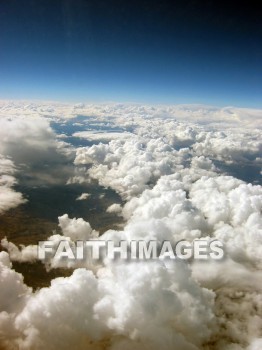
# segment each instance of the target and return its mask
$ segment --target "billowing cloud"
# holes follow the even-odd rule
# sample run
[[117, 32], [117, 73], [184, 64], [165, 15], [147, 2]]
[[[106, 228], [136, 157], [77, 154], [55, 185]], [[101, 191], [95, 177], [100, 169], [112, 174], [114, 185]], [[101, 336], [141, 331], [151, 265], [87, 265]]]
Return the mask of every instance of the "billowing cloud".
[[16, 183], [16, 180], [14, 176], [16, 169], [14, 164], [12, 160], [4, 157], [0, 155], [0, 199], [1, 197], [0, 204], [0, 214], [25, 202], [26, 201], [22, 194], [14, 190], [13, 187]]
[[[44, 262], [48, 269], [57, 267], [70, 268], [74, 270], [70, 277], [61, 277], [52, 281], [50, 287], [33, 291], [24, 285], [22, 276], [12, 270], [10, 261], [34, 261], [36, 257], [36, 246], [23, 246], [19, 248], [4, 239], [1, 245], [10, 253], [0, 252], [0, 273], [1, 283], [7, 286], [0, 291], [0, 344], [7, 349], [109, 349], [113, 350], [144, 349], [232, 350], [237, 349], [258, 350], [261, 346], [262, 309], [261, 288], [262, 224], [261, 215], [262, 187], [223, 173], [220, 164], [240, 164], [244, 166], [260, 162], [261, 145], [259, 141], [258, 123], [260, 112], [229, 107], [222, 109], [200, 106], [142, 106], [113, 105], [94, 106], [81, 104], [67, 109], [67, 118], [80, 114], [95, 117], [101, 122], [109, 122], [127, 129], [129, 137], [112, 138], [109, 142], [76, 148], [75, 169], [84, 167], [84, 171], [69, 179], [68, 183], [96, 181], [104, 187], [113, 189], [121, 195], [124, 204], [111, 204], [106, 211], [123, 216], [125, 221], [122, 228], [106, 231], [102, 236], [81, 218], [69, 218], [66, 214], [59, 217], [60, 234], [54, 234], [48, 238], [56, 246], [65, 239], [71, 244], [79, 240], [112, 240], [117, 243], [123, 240], [152, 240], [177, 242], [183, 238], [193, 243], [196, 239], [208, 240], [219, 239], [225, 246], [225, 256], [224, 260], [203, 262], [177, 260], [168, 263], [160, 261], [126, 263], [119, 261], [110, 261], [104, 256], [97, 262], [83, 261], [77, 262], [51, 258]], [[65, 105], [54, 105], [48, 110], [47, 106], [42, 107], [42, 113], [54, 118], [66, 110]], [[25, 108], [39, 114], [40, 106], [31, 107]], [[5, 107], [7, 112], [12, 109], [12, 105]], [[9, 299], [8, 289], [13, 291]]]
[[[180, 348], [192, 350], [197, 349], [199, 345], [208, 339], [215, 326], [215, 321], [212, 309], [214, 301], [214, 294], [206, 289], [201, 289], [198, 285], [190, 276], [190, 272], [185, 264], [174, 264], [172, 268], [167, 269], [158, 263], [141, 264], [138, 269], [136, 264], [124, 265], [115, 265], [112, 270], [102, 269], [96, 276], [91, 272], [84, 269], [78, 269], [69, 278], [59, 278], [53, 281], [50, 288], [44, 288], [33, 294], [22, 282], [21, 276], [10, 269], [6, 253], [2, 252], [0, 265], [2, 282], [6, 284], [6, 290], [1, 289], [1, 301], [2, 305], [0, 315], [2, 345], [12, 346], [16, 344], [21, 349], [35, 348], [40, 349], [71, 349], [77, 346], [78, 349], [96, 349], [106, 347], [113, 349], [142, 349], [146, 348], [157, 349], [161, 348], [166, 349], [176, 346]], [[12, 289], [13, 298], [4, 291]]]
[[42, 118], [26, 118], [21, 116], [19, 117], [1, 118], [1, 128], [0, 135], [1, 139], [0, 146], [0, 152], [4, 155], [11, 157], [16, 163], [26, 163], [34, 161], [41, 155], [44, 162], [49, 154], [49, 150], [55, 148], [55, 137], [47, 121]]
[[115, 203], [111, 205], [107, 208], [107, 212], [112, 213], [117, 213], [115, 214], [120, 213], [122, 212], [122, 210], [121, 205], [117, 203]]

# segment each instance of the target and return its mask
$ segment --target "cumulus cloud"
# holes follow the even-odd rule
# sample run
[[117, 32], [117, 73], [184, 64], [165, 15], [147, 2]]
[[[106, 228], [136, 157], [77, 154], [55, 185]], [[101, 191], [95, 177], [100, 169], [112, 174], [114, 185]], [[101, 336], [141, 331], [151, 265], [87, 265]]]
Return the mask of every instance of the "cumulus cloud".
[[116, 203], [115, 203], [111, 205], [107, 208], [106, 212], [107, 211], [109, 213], [115, 213], [117, 214], [122, 212], [122, 209], [120, 204]]
[[81, 218], [77, 219], [76, 218], [72, 219], [69, 218], [67, 214], [63, 215], [58, 218], [59, 222], [59, 226], [60, 226], [64, 235], [71, 238], [71, 239], [75, 241], [79, 239], [80, 240], [87, 240], [91, 238], [92, 237], [97, 237], [98, 233], [94, 230], [93, 231], [89, 223], [85, 221]]
[[183, 167], [182, 165], [185, 155], [182, 151], [177, 151], [173, 149], [164, 141], [160, 139], [156, 139], [146, 140], [135, 135], [132, 139], [123, 141], [117, 140], [113, 140], [106, 145], [101, 143], [90, 147], [77, 149], [75, 164], [78, 165], [95, 164], [87, 171], [91, 178], [97, 179], [100, 185], [112, 188], [118, 192], [125, 198], [130, 198], [134, 195], [137, 195], [147, 188], [150, 184], [155, 182], [160, 176], [173, 173], [176, 168]]
[[14, 243], [10, 242], [5, 238], [1, 240], [1, 246], [7, 250], [9, 254], [9, 256], [12, 261], [25, 262], [34, 262], [39, 259], [38, 258], [37, 246], [35, 245], [23, 246], [25, 245], [20, 245], [20, 250]]
[[55, 138], [47, 120], [40, 118], [26, 118], [23, 116], [18, 117], [2, 118], [1, 121], [1, 128], [0, 135], [1, 139], [0, 146], [0, 152], [5, 155], [9, 156], [17, 163], [28, 163], [28, 161], [37, 160], [37, 159], [41, 153], [42, 158], [46, 158], [49, 153], [48, 151], [55, 148]]
[[253, 133], [245, 133], [245, 137], [243, 139], [243, 131], [232, 132], [232, 130], [221, 132], [216, 131], [207, 133], [199, 141], [194, 144], [194, 150], [197, 155], [202, 155], [210, 157], [215, 157], [216, 159], [228, 162], [242, 162], [254, 160], [261, 155], [262, 148], [262, 144], [258, 136], [260, 131]]
[[[95, 264], [89, 261], [71, 262], [50, 258], [44, 262], [47, 268], [61, 267], [75, 269], [70, 277], [61, 277], [52, 281], [50, 287], [33, 292], [23, 282], [22, 276], [12, 270], [8, 255], [4, 252], [0, 253], [0, 272], [1, 284], [6, 283], [7, 287], [0, 291], [1, 300], [0, 319], [0, 344], [6, 348], [33, 349], [135, 349], [210, 349], [223, 350], [244, 349], [253, 350], [260, 349], [262, 336], [261, 269], [262, 225], [261, 214], [262, 192], [261, 187], [222, 173], [216, 161], [245, 164], [258, 163], [261, 146], [259, 139], [258, 121], [260, 112], [229, 107], [223, 109], [200, 106], [147, 106], [116, 104], [99, 106], [80, 104], [68, 108], [66, 116], [84, 115], [95, 116], [101, 122], [107, 122], [109, 114], [110, 122], [129, 130], [129, 136], [113, 138], [106, 144], [102, 143], [76, 149], [75, 169], [84, 167], [84, 172], [68, 179], [68, 184], [94, 180], [104, 187], [113, 189], [121, 195], [124, 202], [121, 206], [115, 203], [108, 207], [107, 212], [123, 215], [125, 222], [121, 230], [107, 230], [102, 236], [81, 218], [69, 218], [66, 214], [58, 218], [62, 233], [48, 237], [56, 247], [64, 238], [71, 244], [78, 240], [113, 240], [116, 244], [123, 240], [155, 240], [160, 243], [166, 240], [177, 242], [183, 238], [193, 243], [196, 239], [209, 240], [218, 239], [224, 244], [226, 256], [223, 260], [203, 262], [175, 260], [167, 265], [160, 261], [124, 263], [120, 261], [110, 261], [105, 256]], [[2, 245], [9, 253], [10, 259], [16, 261], [35, 261], [36, 246], [18, 247], [6, 240], [2, 240]], [[41, 113], [51, 116], [66, 110], [66, 105], [56, 105], [49, 108], [42, 107]], [[39, 106], [24, 107], [34, 113], [40, 113]], [[7, 112], [13, 108], [13, 104], [4, 107]], [[10, 300], [7, 290], [14, 288]]]
[[81, 195], [76, 198], [76, 200], [85, 200], [89, 198], [90, 196], [90, 194], [88, 193], [82, 193]]
[[13, 175], [15, 174], [16, 170], [15, 166], [12, 160], [4, 157], [0, 154], [0, 195], [1, 199], [0, 204], [0, 214], [25, 202], [26, 200], [21, 193], [14, 190], [13, 187], [16, 183], [16, 179]]
[[[219, 201], [214, 197], [214, 203], [210, 192], [206, 198], [211, 199], [206, 207], [194, 202], [191, 198], [201, 198], [200, 187], [209, 179], [201, 178], [192, 185], [192, 193], [187, 197], [183, 182], [176, 179], [175, 175], [169, 175], [160, 178], [154, 188], [145, 190], [140, 197], [133, 197], [125, 206], [123, 210], [128, 222], [123, 231], [108, 231], [98, 239], [113, 239], [118, 242], [122, 239], [131, 240], [137, 239], [178, 240], [185, 238], [192, 241], [201, 237], [218, 237], [227, 244], [227, 258], [223, 261], [191, 264], [192, 277], [187, 263], [177, 261], [167, 269], [159, 263], [113, 264], [104, 260], [104, 266], [96, 269], [94, 290], [96, 291], [92, 310], [99, 310], [93, 317], [99, 322], [92, 326], [85, 318], [86, 328], [82, 329], [85, 335], [86, 342], [79, 342], [78, 321], [90, 314], [86, 309], [87, 315], [82, 317], [83, 304], [73, 305], [77, 319], [67, 316], [68, 320], [60, 327], [70, 327], [71, 331], [66, 342], [70, 346], [76, 343], [83, 347], [92, 342], [94, 348], [103, 348], [104, 344], [113, 348], [132, 348], [143, 349], [149, 347], [153, 349], [160, 346], [170, 349], [179, 343], [179, 348], [197, 349], [209, 343], [216, 349], [229, 348], [234, 342], [244, 349], [247, 344], [260, 336], [261, 285], [261, 271], [254, 269], [257, 259], [262, 256], [258, 254], [248, 256], [246, 246], [236, 254], [236, 250], [228, 249], [237, 243], [245, 242], [252, 231], [252, 226], [249, 227], [249, 216], [245, 210], [241, 221], [234, 221], [235, 215], [240, 216], [242, 203], [256, 203], [253, 197], [258, 195], [259, 186], [251, 187], [231, 177], [216, 177], [210, 180], [211, 184], [202, 187], [203, 195], [208, 188], [219, 190], [220, 195], [231, 197], [233, 191], [244, 186], [252, 188], [251, 192], [245, 192], [247, 196], [235, 211], [229, 209], [221, 214], [213, 216]], [[28, 316], [28, 306], [23, 309], [29, 319], [24, 320], [23, 316], [17, 316], [22, 323], [40, 327], [33, 331], [32, 344], [41, 349], [40, 341], [51, 347], [61, 347], [61, 337], [57, 334], [57, 343], [49, 345], [40, 314], [52, 314], [51, 319], [60, 319], [53, 312], [44, 298], [41, 305], [45, 305], [44, 313], [41, 308], [34, 314]], [[80, 219], [70, 219], [65, 215], [58, 218], [63, 234], [71, 240], [96, 237], [89, 224]], [[58, 279], [64, 288], [68, 285], [81, 300], [82, 283], [90, 272], [78, 269], [69, 279]], [[53, 281], [52, 285], [46, 292], [51, 298], [53, 294], [63, 298], [63, 291], [57, 292], [54, 286], [59, 282]], [[253, 251], [259, 246], [257, 241], [250, 239], [249, 244]], [[63, 267], [63, 262], [52, 260], [51, 267]], [[244, 223], [246, 230], [237, 240], [238, 231]], [[49, 239], [59, 242], [64, 236], [55, 235]], [[105, 294], [99, 294], [96, 289], [97, 283]], [[143, 316], [140, 323], [137, 311], [131, 310], [139, 310]], [[175, 295], [178, 300], [176, 305], [172, 292], [176, 291]], [[78, 286], [77, 291], [71, 285], [71, 281]], [[201, 325], [205, 329], [204, 333], [197, 328]], [[194, 317], [194, 307], [200, 307]], [[72, 264], [66, 266], [76, 268], [80, 266]], [[142, 301], [137, 300], [139, 295], [143, 295]], [[156, 286], [160, 289], [154, 295]], [[209, 307], [203, 307], [208, 300]], [[192, 281], [197, 281], [196, 285], [191, 285]], [[101, 335], [93, 337], [97, 331]], [[94, 299], [89, 295], [88, 302]], [[161, 277], [167, 273], [166, 280]], [[170, 287], [165, 286], [168, 280]], [[225, 235], [221, 236], [221, 228]], [[70, 291], [66, 295], [70, 299]], [[86, 263], [82, 265], [91, 268]], [[66, 312], [70, 312], [69, 306]], [[237, 330], [242, 329], [244, 333]]]
[[[7, 210], [25, 202], [22, 194], [14, 190], [14, 186], [18, 183], [17, 178], [20, 172], [26, 172], [26, 178], [30, 181], [38, 181], [42, 182], [54, 183], [61, 180], [59, 176], [53, 176], [52, 171], [55, 171], [58, 163], [61, 167], [65, 159], [72, 156], [72, 149], [66, 143], [56, 140], [56, 136], [50, 127], [49, 121], [38, 114], [32, 114], [26, 112], [29, 107], [25, 105], [16, 108], [12, 103], [2, 106], [0, 102], [0, 122], [1, 126], [0, 131], [0, 187], [1, 197], [0, 212]], [[66, 165], [61, 177], [66, 176], [67, 170]], [[50, 169], [48, 173], [45, 167]], [[11, 108], [9, 114], [7, 111]], [[12, 110], [11, 106], [15, 107]], [[30, 108], [35, 109], [31, 106]]]
[[[0, 321], [3, 326], [0, 339], [3, 345], [11, 346], [15, 343], [21, 349], [35, 348], [40, 349], [71, 349], [77, 346], [78, 349], [97, 349], [101, 348], [122, 349], [142, 349], [146, 348], [157, 349], [161, 348], [166, 349], [177, 346], [182, 349], [195, 349], [209, 338], [210, 334], [215, 327], [214, 315], [212, 311], [214, 300], [214, 293], [202, 288], [190, 277], [190, 272], [185, 264], [175, 264], [169, 270], [157, 263], [146, 264], [142, 263], [138, 270], [136, 264], [124, 265], [115, 265], [112, 270], [103, 269], [96, 275], [85, 269], [77, 269], [70, 277], [53, 280], [50, 288], [43, 288], [33, 294], [22, 282], [21, 276], [0, 262], [1, 279], [5, 279], [7, 289], [12, 289], [14, 295], [13, 299], [1, 290], [1, 301], [3, 305], [0, 314]], [[7, 301], [12, 305], [10, 310], [6, 305]], [[18, 299], [20, 295], [20, 308], [18, 308]], [[9, 326], [10, 331], [5, 333]]]

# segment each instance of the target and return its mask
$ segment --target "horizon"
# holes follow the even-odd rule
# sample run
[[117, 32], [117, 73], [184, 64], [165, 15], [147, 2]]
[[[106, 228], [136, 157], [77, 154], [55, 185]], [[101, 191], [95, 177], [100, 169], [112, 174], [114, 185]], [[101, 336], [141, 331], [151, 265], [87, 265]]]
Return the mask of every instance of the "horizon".
[[254, 107], [246, 105], [241, 106], [239, 105], [220, 104], [196, 103], [156, 103], [158, 102], [153, 103], [145, 102], [129, 101], [107, 100], [95, 101], [97, 100], [71, 100], [65, 99], [67, 100], [59, 99], [61, 100], [51, 99], [38, 98], [33, 99], [27, 98], [0, 98], [0, 103], [9, 103], [7, 102], [16, 103], [27, 103], [32, 104], [34, 103], [39, 105], [48, 103], [53, 104], [58, 104], [72, 106], [84, 105], [85, 106], [95, 105], [100, 106], [104, 105], [115, 106], [119, 105], [128, 106], [136, 106], [159, 107], [187, 107], [210, 108], [221, 109], [234, 108], [244, 110], [255, 110], [259, 111], [262, 110], [262, 107]]

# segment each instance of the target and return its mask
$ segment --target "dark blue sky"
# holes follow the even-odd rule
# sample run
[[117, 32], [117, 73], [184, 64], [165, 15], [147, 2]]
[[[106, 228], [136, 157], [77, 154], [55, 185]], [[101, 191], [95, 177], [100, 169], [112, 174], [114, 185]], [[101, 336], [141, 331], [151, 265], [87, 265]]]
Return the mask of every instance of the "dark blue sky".
[[229, 1], [225, 4], [220, 1], [153, 1], [143, 0], [137, 1], [85, 0], [0, 0], [0, 98], [50, 99], [68, 101], [121, 101], [156, 103], [204, 103], [208, 104], [262, 107], [262, 12], [253, 0], [240, 5], [238, 1]]

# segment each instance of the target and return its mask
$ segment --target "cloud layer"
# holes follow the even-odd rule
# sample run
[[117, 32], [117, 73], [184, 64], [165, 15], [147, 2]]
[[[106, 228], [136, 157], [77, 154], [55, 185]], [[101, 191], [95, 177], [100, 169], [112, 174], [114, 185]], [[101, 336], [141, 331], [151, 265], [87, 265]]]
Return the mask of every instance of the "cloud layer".
[[[259, 117], [262, 111], [196, 106], [183, 106], [165, 107], [113, 105], [103, 106], [90, 106], [80, 105], [67, 108], [67, 116], [72, 117], [78, 113], [127, 130], [129, 137], [112, 138], [96, 135], [95, 139], [102, 143], [76, 148], [75, 167], [84, 167], [81, 177], [83, 181], [97, 181], [100, 185], [115, 190], [123, 199], [123, 205], [113, 204], [106, 210], [124, 217], [125, 223], [120, 230], [109, 230], [100, 236], [87, 222], [80, 218], [69, 218], [66, 214], [58, 218], [62, 233], [50, 236], [49, 240], [57, 244], [63, 239], [74, 242], [80, 239], [91, 240], [137, 240], [178, 241], [184, 238], [192, 242], [196, 239], [210, 240], [216, 238], [223, 242], [226, 252], [225, 260], [204, 262], [190, 261], [161, 261], [124, 263], [120, 261], [111, 262], [105, 255], [99, 262], [67, 262], [50, 258], [45, 262], [47, 269], [61, 267], [75, 270], [69, 278], [61, 277], [52, 281], [50, 287], [33, 291], [23, 283], [23, 277], [12, 269], [10, 261], [33, 261], [37, 260], [36, 246], [18, 247], [4, 239], [1, 245], [10, 253], [0, 252], [0, 283], [5, 287], [0, 289], [0, 344], [7, 349], [129, 349], [168, 349], [208, 350], [260, 349], [262, 336], [261, 260], [262, 234], [262, 189], [259, 185], [248, 183], [229, 174], [224, 174], [218, 164], [240, 164], [244, 167], [254, 164], [260, 164], [261, 145], [259, 137]], [[49, 108], [32, 105], [24, 109], [30, 113], [46, 114], [45, 118], [57, 118], [66, 110], [65, 106], [55, 105]], [[13, 104], [2, 106], [7, 113], [18, 108]], [[92, 140], [93, 134], [82, 134], [88, 139]]]

